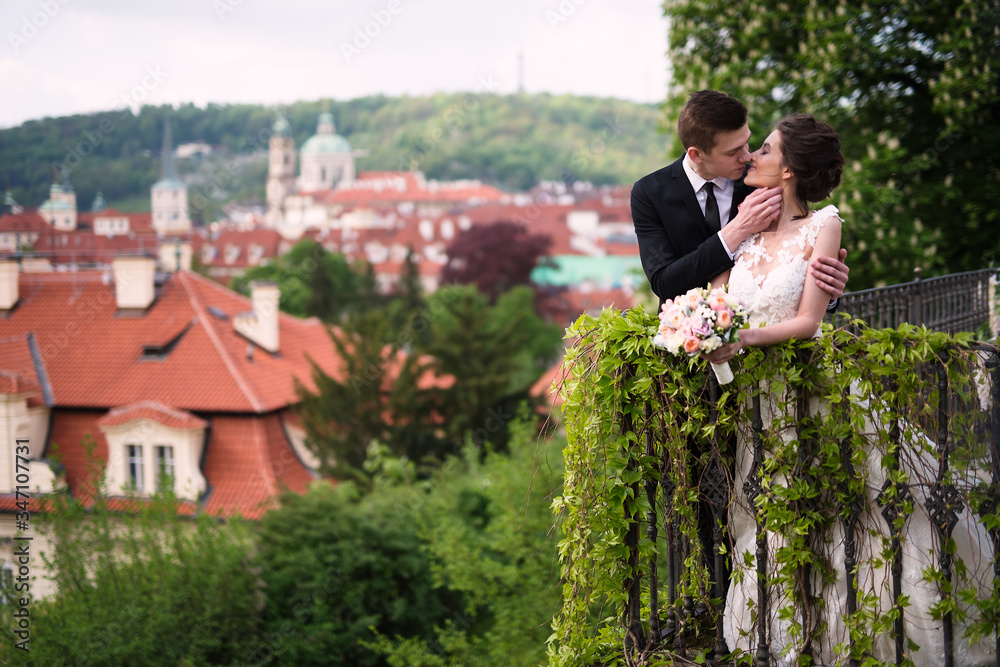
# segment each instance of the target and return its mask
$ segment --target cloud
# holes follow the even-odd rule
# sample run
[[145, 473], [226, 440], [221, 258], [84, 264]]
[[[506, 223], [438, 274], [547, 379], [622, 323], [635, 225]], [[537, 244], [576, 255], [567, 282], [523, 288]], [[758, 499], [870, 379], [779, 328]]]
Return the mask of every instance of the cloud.
[[[499, 93], [517, 90], [521, 54], [527, 92], [574, 93], [655, 102], [662, 99], [666, 85], [666, 25], [659, 0], [509, 0], [504, 3], [472, 3], [465, 0], [367, 0], [352, 3], [311, 0], [174, 0], [168, 3], [148, 3], [129, 0], [93, 0], [87, 3], [51, 0], [62, 8], [19, 50], [0, 51], [0, 87], [14, 91], [0, 108], [0, 127], [45, 115], [62, 115], [106, 109], [140, 82], [147, 67], [160, 67], [170, 76], [147, 95], [147, 103], [236, 102], [282, 103], [324, 97], [346, 99], [379, 93], [420, 95], [443, 91], [474, 90], [480, 77], [489, 76], [501, 83]], [[5, 36], [38, 10], [40, 0], [0, 2], [0, 25]], [[359, 51], [345, 58], [344, 44]], [[552, 13], [563, 19], [553, 25]]]

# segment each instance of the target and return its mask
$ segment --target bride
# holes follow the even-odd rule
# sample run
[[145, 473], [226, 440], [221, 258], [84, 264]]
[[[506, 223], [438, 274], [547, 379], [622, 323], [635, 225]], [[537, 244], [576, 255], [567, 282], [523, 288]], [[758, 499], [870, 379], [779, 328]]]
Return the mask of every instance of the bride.
[[[806, 275], [811, 258], [823, 256], [836, 257], [840, 246], [842, 221], [834, 205], [810, 212], [807, 203], [823, 201], [839, 183], [844, 162], [837, 133], [830, 126], [802, 113], [783, 118], [753, 156], [744, 182], [755, 187], [781, 187], [784, 205], [780, 214], [768, 229], [747, 238], [736, 251], [734, 268], [712, 280], [715, 288], [729, 283], [729, 292], [741, 300], [750, 314], [750, 328], [740, 332], [739, 341], [724, 346], [705, 356], [714, 363], [726, 362], [745, 346], [763, 346], [821, 335], [819, 326], [830, 296]], [[813, 589], [822, 602], [811, 606], [810, 627], [801, 632], [792, 627], [801, 614], [778, 614], [792, 602], [779, 591], [769, 591], [767, 608], [761, 610], [757, 600], [756, 526], [752, 506], [741, 485], [751, 471], [753, 448], [744, 423], [738, 437], [735, 494], [729, 510], [733, 574], [726, 598], [724, 633], [729, 649], [752, 653], [757, 649], [756, 618], [765, 614], [771, 656], [781, 665], [792, 665], [806, 651], [818, 665], [848, 664], [847, 592], [843, 530], [819, 547], [821, 555], [839, 574], [834, 577], [814, 577]], [[937, 585], [924, 581], [924, 569], [935, 565], [936, 536], [925, 506], [927, 493], [914, 484], [913, 512], [903, 530], [903, 592], [910, 602], [903, 610], [906, 655], [917, 667], [945, 665], [941, 620], [935, 620], [930, 608], [940, 601]], [[884, 526], [880, 522], [876, 498], [886, 477], [879, 454], [872, 450], [862, 471], [868, 490], [862, 520], [861, 559], [855, 575], [859, 599], [865, 598], [882, 614], [892, 608], [888, 569], [882, 562]], [[966, 515], [953, 534], [960, 558], [982, 580], [991, 580], [992, 545], [982, 526]], [[906, 449], [919, 453], [902, 466], [917, 479], [933, 478], [933, 444], [908, 427]], [[963, 626], [955, 625], [955, 666], [974, 666], [995, 661], [990, 638], [970, 646], [962, 637]], [[872, 641], [871, 657], [881, 661], [895, 662], [894, 641], [885, 631]], [[762, 396], [763, 421], [767, 425], [780, 397]], [[780, 534], [767, 535], [767, 552], [772, 555], [783, 542]], [[787, 442], [796, 438], [793, 432], [777, 434]], [[811, 399], [813, 409], [825, 409], [816, 397]], [[809, 647], [803, 646], [802, 634], [812, 635]], [[870, 423], [865, 428], [877, 429], [879, 425]]]

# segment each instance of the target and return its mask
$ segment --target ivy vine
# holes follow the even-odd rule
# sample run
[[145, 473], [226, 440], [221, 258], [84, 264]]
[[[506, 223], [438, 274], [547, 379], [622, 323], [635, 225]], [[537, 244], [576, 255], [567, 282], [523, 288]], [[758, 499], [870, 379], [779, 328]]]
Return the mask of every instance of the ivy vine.
[[[997, 388], [983, 362], [995, 349], [972, 344], [971, 335], [952, 336], [911, 326], [876, 331], [852, 321], [856, 333], [824, 324], [822, 337], [747, 351], [732, 362], [736, 380], [710, 399], [704, 360], [672, 358], [650, 344], [657, 318], [640, 308], [582, 316], [566, 333], [570, 341], [559, 391], [564, 400], [561, 419], [566, 435], [564, 487], [553, 503], [563, 535], [559, 544], [564, 604], [554, 621], [549, 650], [549, 665], [670, 664], [660, 646], [637, 639], [626, 618], [627, 585], [641, 580], [644, 632], [648, 634], [650, 592], [647, 570], [667, 557], [665, 538], [634, 540], [649, 512], [676, 525], [689, 548], [672, 604], [660, 577], [657, 619], [683, 618], [679, 604], [715, 606], [698, 530], [700, 476], [715, 456], [737, 473], [728, 480], [730, 504], [738, 504], [767, 530], [769, 588], [780, 600], [772, 621], [783, 635], [779, 644], [787, 652], [797, 652], [830, 630], [821, 613], [824, 589], [844, 575], [843, 526], [852, 521], [865, 548], [857, 549], [851, 574], [860, 579], [889, 571], [914, 512], [926, 512], [927, 499], [945, 488], [944, 506], [1000, 542], [1000, 510], [994, 474], [1000, 467], [988, 443], [995, 434]], [[1000, 588], [993, 579], [992, 547], [974, 563], [964, 559], [952, 538], [935, 547], [952, 559], [945, 571], [935, 557], [921, 573], [923, 584], [938, 587], [942, 600], [928, 610], [937, 619], [949, 613], [956, 623], [956, 643], [993, 642], [1000, 617]], [[834, 648], [837, 659], [875, 666], [884, 663], [888, 638], [909, 601], [892, 595], [890, 576], [860, 587], [856, 611], [841, 618], [843, 642]], [[761, 405], [763, 458], [755, 472], [761, 491], [751, 504], [744, 494], [737, 451], [732, 442], [752, 442], [752, 403], [756, 395]], [[733, 552], [733, 581], [756, 576], [752, 552]], [[660, 490], [652, 505], [643, 490], [646, 482], [657, 482]], [[903, 649], [908, 663], [917, 647], [911, 639]], [[749, 664], [750, 652], [736, 650], [732, 658]], [[947, 442], [946, 457], [936, 443]]]

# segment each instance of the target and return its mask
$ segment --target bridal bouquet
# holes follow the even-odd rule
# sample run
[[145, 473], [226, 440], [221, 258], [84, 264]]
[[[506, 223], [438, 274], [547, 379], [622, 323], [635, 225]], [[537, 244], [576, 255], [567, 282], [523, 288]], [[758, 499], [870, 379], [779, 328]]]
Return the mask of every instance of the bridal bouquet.
[[[659, 315], [660, 323], [657, 334], [652, 339], [653, 345], [666, 350], [673, 355], [690, 357], [715, 350], [723, 344], [736, 341], [738, 329], [745, 327], [748, 321], [748, 315], [742, 304], [723, 289], [693, 288], [683, 295], [665, 301]], [[720, 384], [728, 384], [734, 377], [728, 363], [711, 365]]]

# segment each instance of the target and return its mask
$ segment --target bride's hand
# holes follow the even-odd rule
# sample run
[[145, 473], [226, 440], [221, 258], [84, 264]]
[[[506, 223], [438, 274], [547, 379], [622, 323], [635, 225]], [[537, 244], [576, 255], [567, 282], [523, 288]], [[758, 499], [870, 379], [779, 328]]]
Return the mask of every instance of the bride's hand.
[[725, 343], [715, 350], [709, 353], [703, 353], [702, 356], [712, 363], [720, 364], [730, 360], [744, 347], [743, 341], [737, 341], [732, 343]]
[[782, 205], [782, 188], [778, 187], [756, 189], [739, 205], [737, 215], [723, 228], [721, 233], [728, 248], [736, 248], [748, 236], [766, 229], [780, 214]]

